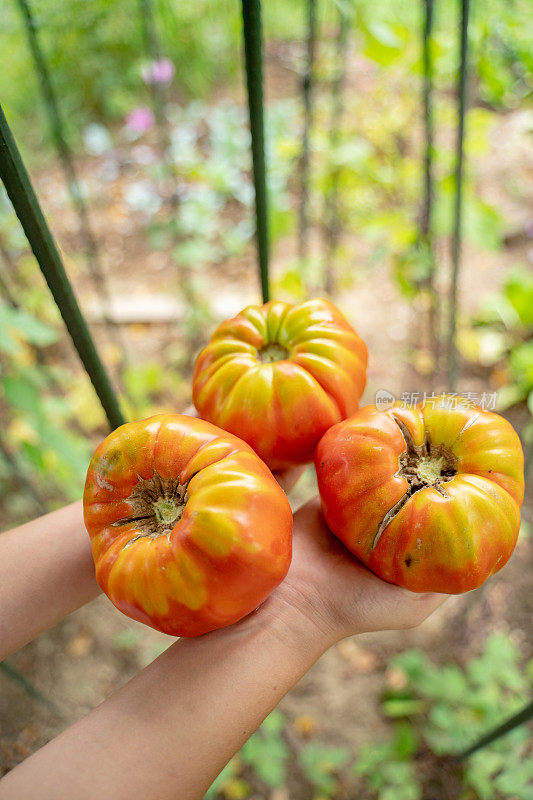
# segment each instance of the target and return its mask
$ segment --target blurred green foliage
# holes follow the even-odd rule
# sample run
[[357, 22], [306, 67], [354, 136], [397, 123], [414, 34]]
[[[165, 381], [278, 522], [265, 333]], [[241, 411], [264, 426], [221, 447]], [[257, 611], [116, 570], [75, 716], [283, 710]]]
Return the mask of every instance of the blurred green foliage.
[[460, 344], [463, 354], [468, 358], [496, 371], [502, 376], [503, 384], [499, 391], [498, 400], [499, 408], [503, 410], [522, 401], [526, 401], [530, 411], [533, 415], [533, 274], [524, 267], [517, 268], [510, 272], [499, 292], [485, 299], [476, 317], [461, 331]]
[[[2, 436], [5, 440], [4, 447], [10, 452], [23, 475], [37, 475], [44, 496], [75, 499], [79, 497], [82, 488], [90, 452], [90, 443], [70, 426], [74, 412], [65, 389], [67, 376], [64, 370], [40, 365], [36, 358], [36, 348], [43, 349], [55, 344], [60, 336], [56, 327], [51, 327], [29, 312], [9, 305], [0, 299], [0, 405], [5, 406], [1, 417], [10, 423], [2, 426]], [[0, 452], [0, 481], [7, 495], [13, 490], [12, 482], [18, 478], [11, 463], [6, 463], [6, 452]], [[5, 411], [9, 407], [9, 416]]]
[[[71, 0], [32, 0], [31, 7], [61, 103], [72, 132], [78, 132], [87, 121], [121, 119], [139, 99], [139, 74], [145, 59], [140, 0], [117, 3], [112, 0]], [[161, 43], [161, 50], [176, 66], [175, 90], [180, 99], [203, 98], [236, 79], [240, 71], [240, 3], [229, 0], [199, 0], [193, 3], [173, 3], [169, 0], [154, 0], [154, 21]], [[533, 63], [528, 35], [531, 7], [527, 0], [489, 0], [473, 9], [471, 31], [473, 68], [477, 75], [475, 91], [480, 101], [496, 108], [513, 108], [531, 92]], [[418, 35], [421, 6], [417, 3], [397, 3], [392, 0], [352, 0], [356, 10], [353, 25], [365, 56], [382, 68], [401, 67], [408, 57], [411, 69], [420, 70]], [[2, 101], [18, 132], [29, 134], [34, 145], [38, 146], [43, 126], [37, 126], [31, 133], [18, 126], [19, 120], [41, 116], [35, 102], [37, 82], [30, 60], [19, 10], [14, 0], [5, 0], [2, 7], [3, 22], [0, 32], [0, 46], [4, 64]], [[450, 24], [458, 15], [454, 0], [441, 0], [436, 6], [434, 53], [438, 84], [447, 87], [456, 67], [456, 24]], [[279, 0], [269, 0], [263, 7], [265, 39], [298, 40], [304, 35], [305, 0], [289, 4]], [[325, 0], [319, 4], [320, 23], [331, 30], [337, 10], [334, 0]]]
[[393, 733], [390, 738], [368, 742], [352, 755], [346, 748], [328, 745], [315, 741], [304, 744], [288, 733], [288, 721], [280, 711], [273, 712], [216, 779], [205, 797], [244, 800], [249, 797], [268, 798], [271, 789], [287, 787], [288, 776], [299, 776], [313, 798], [338, 798], [355, 795], [362, 800], [420, 800], [434, 793], [470, 800], [528, 800], [533, 786], [533, 765], [527, 726], [522, 725], [460, 763], [446, 760], [525, 706], [533, 681], [533, 662], [522, 671], [520, 651], [507, 633], [494, 633], [487, 638], [482, 653], [472, 658], [462, 667], [455, 664], [433, 664], [422, 650], [408, 650], [392, 658], [388, 670], [398, 688], [385, 689], [382, 708], [386, 717], [392, 720]]
[[[169, 344], [160, 360], [129, 364], [122, 377], [128, 414], [134, 418], [153, 412], [172, 398], [186, 399], [191, 359], [217, 315], [209, 269], [245, 255], [253, 245], [253, 194], [246, 110], [233, 97], [241, 75], [240, 4], [231, 0], [211, 0], [174, 4], [166, 0], [154, 0], [154, 21], [162, 52], [173, 61], [177, 72], [166, 94], [163, 138], [169, 141], [164, 160], [151, 138], [118, 124], [132, 108], [151, 104], [150, 91], [141, 78], [146, 59], [141, 2], [33, 0], [31, 7], [72, 143], [82, 147], [111, 184], [126, 170], [135, 176], [123, 193], [128, 213], [143, 225], [149, 250], [168, 253], [176, 267], [174, 291], [182, 296], [184, 309], [176, 342]], [[400, 289], [411, 298], [418, 293], [432, 262], [420, 244], [418, 218], [422, 172], [421, 151], [412, 120], [420, 120], [420, 42], [421, 4], [399, 4], [389, 0], [325, 0], [319, 3], [320, 40], [315, 68], [317, 86], [311, 146], [312, 179], [310, 189], [311, 224], [321, 236], [324, 232], [324, 209], [334, 192], [342, 238], [337, 246], [339, 290], [368, 275], [376, 262], [390, 262]], [[51, 363], [65, 364], [54, 306], [29, 272], [36, 272], [20, 231], [3, 199], [0, 209], [0, 234], [17, 271], [19, 314], [5, 312], [27, 329], [17, 335], [24, 345], [14, 346], [8, 332], [3, 333], [2, 395], [11, 445], [40, 480], [71, 497], [78, 493], [88, 449], [83, 436], [104, 432], [103, 419], [85, 376], [45, 365], [37, 352], [54, 352]], [[467, 121], [464, 235], [478, 250], [500, 248], [505, 219], [478, 189], [477, 162], [487, 154], [499, 111], [517, 107], [531, 91], [531, 55], [527, 46], [528, 2], [491, 0], [472, 11], [472, 102]], [[441, 239], [452, 232], [455, 104], [449, 90], [457, 69], [457, 10], [453, 0], [437, 2], [432, 49], [436, 79], [435, 124], [442, 137], [435, 149], [434, 234]], [[22, 138], [32, 163], [50, 155], [48, 132], [18, 6], [11, 0], [4, 2], [0, 43], [4, 57], [2, 98], [18, 139]], [[266, 117], [271, 243], [295, 232], [297, 215], [295, 179], [300, 158], [302, 111], [299, 103], [283, 98], [270, 101]], [[523, 316], [530, 303], [526, 277], [514, 277], [503, 290], [498, 319], [480, 318], [475, 328], [499, 359], [507, 360], [504, 405], [531, 397], [533, 356], [530, 322]], [[293, 76], [302, 70], [301, 42], [305, 34], [305, 3], [263, 3], [266, 59]], [[303, 263], [288, 254], [272, 282], [276, 296], [295, 301], [324, 289], [326, 264], [316, 251]], [[352, 10], [350, 69], [358, 83], [354, 92], [349, 84], [344, 95], [344, 115], [332, 139], [331, 84], [338, 68], [334, 43], [339, 11]], [[48, 344], [36, 332], [40, 324], [49, 325], [55, 339]]]

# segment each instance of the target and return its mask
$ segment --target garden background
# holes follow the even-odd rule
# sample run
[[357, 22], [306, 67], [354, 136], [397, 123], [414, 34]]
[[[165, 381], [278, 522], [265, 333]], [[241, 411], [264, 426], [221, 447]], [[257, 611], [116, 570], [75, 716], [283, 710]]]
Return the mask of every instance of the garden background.
[[[374, 402], [378, 391], [415, 401], [449, 387], [504, 413], [515, 424], [531, 454], [533, 399], [533, 197], [531, 7], [527, 0], [487, 0], [470, 7], [466, 69], [461, 229], [457, 225], [458, 111], [462, 2], [447, 0], [396, 3], [391, 0], [268, 0], [263, 5], [266, 150], [269, 211], [271, 296], [295, 303], [315, 294], [331, 296], [370, 347], [366, 402]], [[187, 407], [194, 357], [217, 322], [262, 299], [254, 240], [255, 219], [246, 87], [243, 75], [241, 6], [237, 0], [198, 0], [193, 4], [166, 0], [32, 0], [0, 0], [1, 101], [80, 303], [128, 420]], [[509, 565], [480, 590], [451, 600], [418, 630], [350, 638], [329, 651], [272, 714], [217, 781], [209, 796], [237, 800], [299, 800], [353, 797], [384, 800], [530, 798], [533, 758], [526, 725], [460, 763], [450, 756], [527, 704], [533, 682], [530, 481], [519, 545]], [[106, 419], [3, 189], [0, 193], [0, 505], [3, 530], [80, 497], [90, 454], [108, 430]], [[0, 674], [0, 775], [107, 696], [169, 645], [170, 639], [124, 617], [102, 596], [4, 662]], [[305, 473], [292, 499], [295, 506], [314, 492], [312, 471]]]

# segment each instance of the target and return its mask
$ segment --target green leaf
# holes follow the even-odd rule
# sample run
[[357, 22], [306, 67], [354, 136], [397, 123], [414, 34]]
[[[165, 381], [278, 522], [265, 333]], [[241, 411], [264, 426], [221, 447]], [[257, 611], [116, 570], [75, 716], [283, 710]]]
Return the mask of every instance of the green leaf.
[[526, 394], [533, 390], [533, 339], [520, 345], [512, 350], [509, 358], [511, 370], [516, 381]]
[[501, 769], [505, 762], [505, 756], [495, 752], [490, 749], [485, 749], [470, 757], [465, 772], [465, 779], [466, 783], [473, 787], [479, 796], [480, 800], [492, 800], [496, 795], [495, 791], [494, 778], [495, 774]]
[[244, 745], [241, 751], [242, 760], [251, 766], [258, 777], [272, 788], [278, 788], [284, 785], [289, 754], [281, 733], [286, 720], [280, 711], [274, 711], [265, 720], [258, 730]]
[[430, 665], [426, 654], [422, 651], [417, 649], [409, 649], [399, 654], [391, 659], [391, 665], [399, 668], [403, 670], [411, 681], [415, 682], [426, 672]]
[[215, 797], [224, 787], [227, 783], [233, 779], [237, 773], [238, 769], [238, 758], [233, 758], [223, 769], [208, 789], [204, 796], [204, 800]]
[[286, 722], [285, 717], [282, 712], [275, 710], [267, 717], [266, 717], [259, 729], [265, 734], [279, 734], [283, 729]]
[[6, 376], [2, 381], [5, 398], [10, 405], [15, 408], [27, 413], [32, 419], [39, 415], [40, 403], [40, 396], [38, 390], [34, 384], [23, 377], [14, 377]]
[[401, 722], [396, 724], [395, 733], [394, 745], [398, 756], [403, 759], [407, 759], [415, 755], [419, 746], [419, 737], [414, 727], [408, 722]]
[[389, 698], [384, 701], [382, 707], [385, 715], [392, 718], [397, 718], [411, 716], [425, 712], [427, 709], [427, 702], [423, 700], [408, 697], [404, 698]]
[[374, 19], [364, 20], [359, 13], [359, 28], [364, 38], [363, 54], [369, 59], [383, 66], [387, 66], [405, 56], [406, 41], [409, 36], [409, 30], [403, 26], [393, 26], [382, 20]]
[[379, 793], [379, 800], [419, 800], [422, 796], [422, 789], [414, 777], [410, 777], [408, 780], [401, 784], [397, 784], [389, 786], [385, 786]]
[[394, 759], [397, 751], [395, 742], [389, 741], [377, 742], [360, 747], [352, 770], [357, 774], [366, 775], [370, 775], [379, 770], [382, 764]]
[[523, 325], [529, 327], [533, 327], [533, 276], [530, 272], [526, 272], [522, 270], [516, 270], [506, 282], [504, 292], [507, 299], [515, 310]]
[[25, 340], [34, 345], [40, 347], [45, 347], [57, 341], [59, 337], [58, 332], [29, 313], [20, 308], [13, 311], [11, 318], [11, 324], [22, 335]]
[[346, 748], [334, 747], [325, 747], [318, 744], [309, 744], [299, 752], [299, 760], [302, 770], [307, 778], [319, 793], [329, 796], [336, 790], [337, 782], [334, 776], [347, 762], [349, 758], [349, 752]]
[[495, 778], [494, 783], [498, 791], [505, 797], [517, 798], [517, 800], [530, 800], [533, 795], [533, 759], [528, 759], [507, 768], [499, 775]]

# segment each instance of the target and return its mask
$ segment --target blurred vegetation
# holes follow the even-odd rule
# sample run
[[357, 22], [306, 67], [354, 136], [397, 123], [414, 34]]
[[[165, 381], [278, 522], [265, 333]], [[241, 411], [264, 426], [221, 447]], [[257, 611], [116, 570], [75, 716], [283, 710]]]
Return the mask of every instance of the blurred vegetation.
[[[235, 96], [241, 77], [240, 5], [232, 0], [203, 0], [197, 3], [128, 3], [33, 0], [30, 6], [71, 143], [90, 158], [105, 160], [104, 185], [119, 177], [124, 150], [136, 178], [127, 185], [125, 198], [129, 213], [142, 221], [149, 250], [171, 253], [184, 306], [180, 342], [165, 357], [186, 380], [191, 358], [214, 314], [209, 298], [210, 268], [248, 252], [253, 234], [253, 195], [246, 114]], [[319, 43], [314, 71], [316, 87], [311, 150], [310, 224], [334, 244], [334, 253], [287, 258], [273, 288], [278, 295], [296, 301], [331, 284], [341, 291], [383, 259], [390, 263], [401, 290], [412, 299], [422, 294], [430, 263], [420, 243], [419, 217], [422, 162], [419, 138], [412, 121], [420, 118], [421, 46], [421, 4], [396, 4], [388, 0], [319, 3]], [[87, 453], [86, 434], [102, 429], [101, 414], [92, 409], [89, 381], [69, 370], [67, 379], [58, 317], [42, 286], [29, 277], [32, 263], [7, 201], [0, 203], [0, 242], [6, 263], [2, 283], [2, 401], [9, 424], [3, 428], [4, 452], [16, 452], [22, 471], [49, 487], [52, 500], [80, 492]], [[505, 221], [500, 211], [477, 190], [477, 163], [488, 152], [490, 137], [500, 113], [519, 107], [530, 96], [533, 70], [527, 34], [531, 8], [528, 2], [493, 0], [474, 8], [470, 34], [473, 81], [468, 116], [464, 235], [478, 250], [501, 248]], [[531, 321], [527, 315], [529, 285], [522, 269], [502, 291], [501, 301], [463, 330], [462, 350], [506, 364], [502, 406], [531, 397]], [[54, 153], [26, 38], [18, 3], [6, 2], [0, 40], [4, 61], [2, 102], [32, 164], [52, 163]], [[451, 0], [438, 2], [431, 45], [435, 79], [435, 126], [439, 134], [434, 154], [435, 199], [434, 236], [444, 238], [451, 234], [455, 155], [451, 142], [455, 123], [452, 85], [457, 66], [457, 7]], [[272, 241], [297, 233], [296, 176], [300, 160], [302, 108], [290, 98], [272, 100], [266, 116]], [[274, 0], [263, 7], [267, 59], [300, 76], [304, 71], [305, 3], [289, 4]], [[129, 364], [121, 382], [127, 390], [123, 401], [133, 415], [147, 414], [172, 393], [185, 394], [161, 363]], [[145, 10], [152, 6], [157, 48], [175, 68], [162, 94], [164, 118], [156, 117], [164, 152], [154, 144], [151, 88], [146, 82]], [[333, 119], [331, 88], [338, 79], [337, 30], [343, 14], [350, 23], [348, 51], [358, 90], [345, 84], [342, 119]], [[323, 229], [334, 197], [336, 234]], [[360, 253], [361, 241], [367, 243], [364, 259]], [[439, 367], [429, 359], [427, 372]]]
[[[163, 338], [156, 357], [140, 357], [135, 348], [146, 329], [125, 324], [128, 358], [120, 376], [122, 404], [131, 419], [188, 405], [193, 355], [221, 313], [214, 280], [224, 272], [232, 292], [244, 265], [253, 271], [254, 202], [246, 109], [243, 105], [240, 3], [235, 0], [152, 1], [159, 54], [170, 61], [175, 71], [155, 91], [145, 76], [155, 65], [146, 49], [146, 22], [141, 1], [32, 0], [31, 6], [70, 144], [94, 182], [79, 180], [87, 204], [118, 226], [131, 224], [139, 249], [164, 259], [167, 294], [181, 302], [180, 313]], [[420, 239], [422, 170], [421, 29], [423, 3], [400, 3], [389, 0], [323, 0], [318, 3], [318, 39], [310, 151], [309, 222], [317, 242], [302, 259], [296, 255], [303, 113], [297, 94], [305, 69], [306, 2], [263, 2], [266, 65], [285, 75], [290, 97], [279, 80], [267, 85], [267, 156], [272, 246], [284, 252], [273, 278], [273, 295], [293, 302], [324, 291], [330, 282], [338, 294], [371, 277], [375, 265], [389, 265], [398, 288], [418, 309], [426, 307], [430, 258]], [[462, 666], [434, 664], [420, 651], [405, 652], [391, 661], [381, 709], [394, 728], [388, 740], [376, 740], [356, 753], [315, 736], [312, 719], [295, 731], [281, 712], [274, 712], [221, 774], [206, 797], [230, 800], [272, 796], [294, 773], [307, 798], [342, 798], [356, 793], [363, 800], [417, 800], [439, 786], [439, 795], [471, 800], [520, 800], [530, 796], [530, 760], [525, 728], [518, 729], [460, 767], [448, 757], [518, 709], [530, 689], [531, 665], [520, 671], [520, 654], [510, 638], [498, 633], [487, 640], [483, 653]], [[81, 370], [54, 305], [4, 193], [0, 190], [0, 506], [5, 528], [80, 496], [93, 442], [106, 434], [105, 420], [88, 378]], [[500, 252], [510, 231], [527, 244], [533, 232], [524, 219], [510, 220], [494, 195], [484, 191], [480, 175], [502, 116], [529, 108], [533, 83], [533, 59], [529, 36], [533, 13], [529, 0], [490, 0], [472, 4], [470, 105], [467, 115], [464, 235], [468, 247], [479, 253]], [[526, 264], [533, 256], [523, 247], [498, 294], [480, 299], [477, 313], [460, 319], [459, 344], [465, 363], [498, 389], [500, 410], [518, 406], [533, 413], [533, 280]], [[3, 0], [0, 34], [3, 77], [0, 101], [34, 175], [54, 184], [47, 196], [52, 220], [71, 213], [17, 1]], [[454, 84], [458, 59], [458, 2], [438, 0], [431, 43], [435, 80], [435, 118], [433, 235], [440, 261], [452, 230], [455, 114]], [[82, 246], [74, 232], [65, 238], [64, 253], [69, 273], [83, 285]], [[518, 175], [503, 188], [515, 203], [527, 196], [526, 176]], [[439, 365], [427, 352], [416, 368], [423, 377], [438, 375]], [[343, 17], [348, 26], [346, 65], [336, 57]], [[115, 346], [104, 339], [100, 349], [108, 366], [121, 363]], [[120, 203], [113, 191], [120, 183]], [[121, 647], [135, 647], [126, 637]]]
[[505, 384], [499, 394], [499, 407], [504, 409], [525, 400], [532, 415], [533, 413], [533, 274], [522, 268], [516, 268], [509, 275], [499, 293], [485, 299], [479, 312], [462, 334], [462, 350], [465, 356], [478, 363], [502, 374]]
[[[138, 100], [140, 67], [146, 56], [144, 52], [142, 6], [139, 0], [117, 3], [112, 0], [72, 0], [33, 0], [31, 6], [64, 111], [74, 135], [88, 121], [121, 119]], [[240, 4], [232, 0], [199, 0], [193, 3], [173, 3], [169, 0], [154, 0], [154, 11], [162, 50], [176, 66], [176, 90], [180, 101], [210, 97], [216, 91], [234, 84], [240, 72]], [[532, 9], [527, 0], [487, 0], [481, 5], [474, 4], [471, 30], [473, 71], [476, 75], [474, 101], [502, 110], [516, 107], [531, 93], [533, 62], [528, 32]], [[337, 3], [333, 0], [319, 3], [319, 25], [329, 31], [335, 24], [338, 7], [355, 7], [353, 23], [363, 55], [383, 69], [400, 67], [420, 71], [419, 33], [421, 3], [397, 3], [392, 0], [344, 0]], [[2, 102], [10, 119], [36, 119], [37, 78], [31, 67], [19, 10], [14, 0], [3, 1], [3, 23], [0, 33], [0, 46], [4, 59]], [[441, 0], [437, 4], [433, 47], [438, 87], [447, 88], [455, 72], [457, 57], [457, 8], [454, 0]], [[281, 0], [269, 0], [263, 7], [265, 40], [301, 40], [304, 34], [305, 2], [285, 3]], [[39, 126], [33, 131], [32, 142], [39, 145]]]
[[[254, 228], [247, 115], [242, 105], [240, 5], [232, 0], [202, 0], [196, 3], [134, 2], [33, 0], [30, 6], [71, 145], [97, 168], [104, 194], [122, 175], [128, 178], [124, 196], [127, 213], [141, 226], [149, 252], [169, 253], [176, 269], [172, 292], [184, 302], [178, 337], [164, 349], [160, 360], [126, 365], [120, 382], [125, 391], [122, 401], [131, 416], [144, 416], [170, 404], [171, 398], [187, 403], [191, 358], [217, 314], [210, 289], [212, 269], [250, 253]], [[422, 171], [420, 132], [421, 43], [420, 39], [422, 4], [400, 4], [387, 0], [326, 0], [318, 4], [318, 48], [313, 70], [316, 87], [310, 140], [311, 182], [308, 187], [310, 225], [324, 240], [325, 253], [313, 249], [306, 259], [288, 255], [274, 279], [274, 294], [296, 302], [333, 284], [337, 292], [370, 274], [374, 264], [389, 262], [401, 291], [414, 300], [422, 297], [431, 262], [421, 245], [419, 224]], [[5, 417], [0, 458], [0, 478], [9, 495], [27, 491], [29, 481], [54, 504], [80, 494], [89, 447], [86, 438], [106, 431], [88, 379], [74, 368], [56, 310], [36, 273], [23, 236], [2, 192], [0, 199], [1, 311], [4, 328], [0, 342], [0, 401]], [[478, 251], [500, 249], [507, 222], [500, 209], [478, 190], [478, 166], [489, 151], [491, 135], [502, 113], [521, 107], [530, 98], [533, 72], [527, 33], [532, 7], [524, 0], [492, 0], [474, 7], [470, 33], [473, 82], [467, 121], [464, 236]], [[522, 267], [507, 283], [500, 296], [472, 322], [463, 320], [460, 343], [464, 356], [498, 369], [502, 408], [532, 398], [530, 279]], [[4, 57], [2, 103], [32, 167], [54, 164], [54, 150], [17, 2], [4, 2], [0, 44]], [[439, 242], [451, 235], [455, 154], [452, 146], [455, 118], [452, 87], [457, 67], [457, 7], [451, 0], [437, 2], [431, 49], [435, 73], [434, 236]], [[274, 97], [266, 113], [272, 243], [297, 234], [299, 168], [303, 119], [301, 103]], [[265, 59], [293, 76], [296, 89], [305, 69], [306, 4], [264, 3]], [[173, 64], [173, 73], [155, 96], [145, 76], [152, 64], [146, 52], [144, 11], [152, 6], [157, 51]], [[350, 71], [339, 84], [338, 32], [344, 14], [350, 27], [347, 48]], [[332, 91], [343, 91], [341, 116], [332, 109]], [[426, 352], [423, 373], [435, 372], [439, 366]], [[120, 358], [109, 344], [103, 355], [115, 367]], [[99, 198], [81, 181], [89, 206]], [[55, 203], [66, 209], [69, 200], [60, 194]], [[11, 479], [14, 458], [22, 476]], [[79, 252], [68, 253], [78, 269]], [[158, 101], [155, 118], [149, 106]], [[523, 186], [510, 189], [520, 197]]]
[[391, 659], [386, 675], [387, 684], [383, 691], [382, 712], [392, 724], [393, 732], [390, 738], [370, 742], [354, 753], [345, 748], [322, 743], [309, 719], [306, 726], [292, 726], [280, 711], [274, 711], [217, 778], [205, 797], [223, 800], [245, 800], [250, 797], [268, 798], [273, 789], [290, 786], [289, 775], [307, 788], [306, 797], [322, 800], [356, 796], [362, 800], [420, 800], [424, 797], [454, 797], [463, 800], [529, 800], [533, 784], [533, 766], [531, 741], [526, 727], [517, 728], [462, 762], [454, 762], [451, 757], [522, 708], [533, 684], [533, 661], [522, 670], [520, 651], [507, 634], [494, 632], [486, 641], [481, 654], [468, 660], [464, 667], [453, 664], [433, 664], [421, 650], [407, 650]]

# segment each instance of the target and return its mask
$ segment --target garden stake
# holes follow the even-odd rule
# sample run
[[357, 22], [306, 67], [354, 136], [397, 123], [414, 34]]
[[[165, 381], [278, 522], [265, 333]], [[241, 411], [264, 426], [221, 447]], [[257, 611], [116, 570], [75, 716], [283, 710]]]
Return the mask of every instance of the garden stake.
[[270, 300], [269, 280], [269, 249], [268, 216], [264, 138], [262, 55], [261, 8], [260, 0], [242, 0], [243, 31], [245, 54], [245, 63], [248, 95], [255, 195], [256, 221], [256, 240], [263, 302]]
[[464, 138], [466, 103], [468, 44], [469, 0], [461, 0], [461, 20], [460, 65], [457, 85], [458, 103], [458, 119], [456, 149], [455, 192], [454, 229], [452, 240], [452, 266], [448, 336], [448, 390], [455, 391], [459, 368], [456, 341], [458, 281], [461, 251], [463, 201], [463, 194]]
[[307, 258], [309, 249], [309, 192], [310, 170], [310, 137], [312, 126], [313, 106], [314, 70], [316, 43], [317, 16], [316, 11], [316, 0], [308, 0], [307, 6], [308, 16], [307, 22], [308, 26], [307, 37], [307, 58], [305, 70], [302, 79], [302, 90], [304, 110], [304, 121], [300, 159], [301, 199], [299, 209], [299, 236], [298, 241], [299, 257], [302, 261]]
[[7, 193], [66, 325], [75, 347], [90, 378], [112, 428], [118, 427], [125, 421], [116, 396], [106, 371], [100, 359], [85, 320], [81, 312], [66, 273], [57, 248], [46, 222], [14, 139], [0, 105], [0, 174]]
[[423, 60], [423, 75], [422, 96], [424, 117], [425, 143], [423, 185], [423, 197], [420, 221], [420, 243], [428, 260], [428, 275], [424, 282], [427, 288], [429, 295], [428, 329], [430, 344], [433, 354], [433, 378], [438, 368], [439, 354], [437, 299], [435, 289], [435, 260], [434, 245], [432, 233], [432, 218], [434, 195], [433, 157], [434, 151], [434, 129], [432, 96], [433, 88], [433, 64], [431, 52], [431, 36], [432, 32], [434, 0], [423, 0], [424, 16], [422, 44]]
[[455, 759], [464, 759], [480, 749], [490, 744], [502, 736], [533, 718], [533, 700], [526, 707], [499, 726], [484, 736], [472, 745], [454, 756]]

